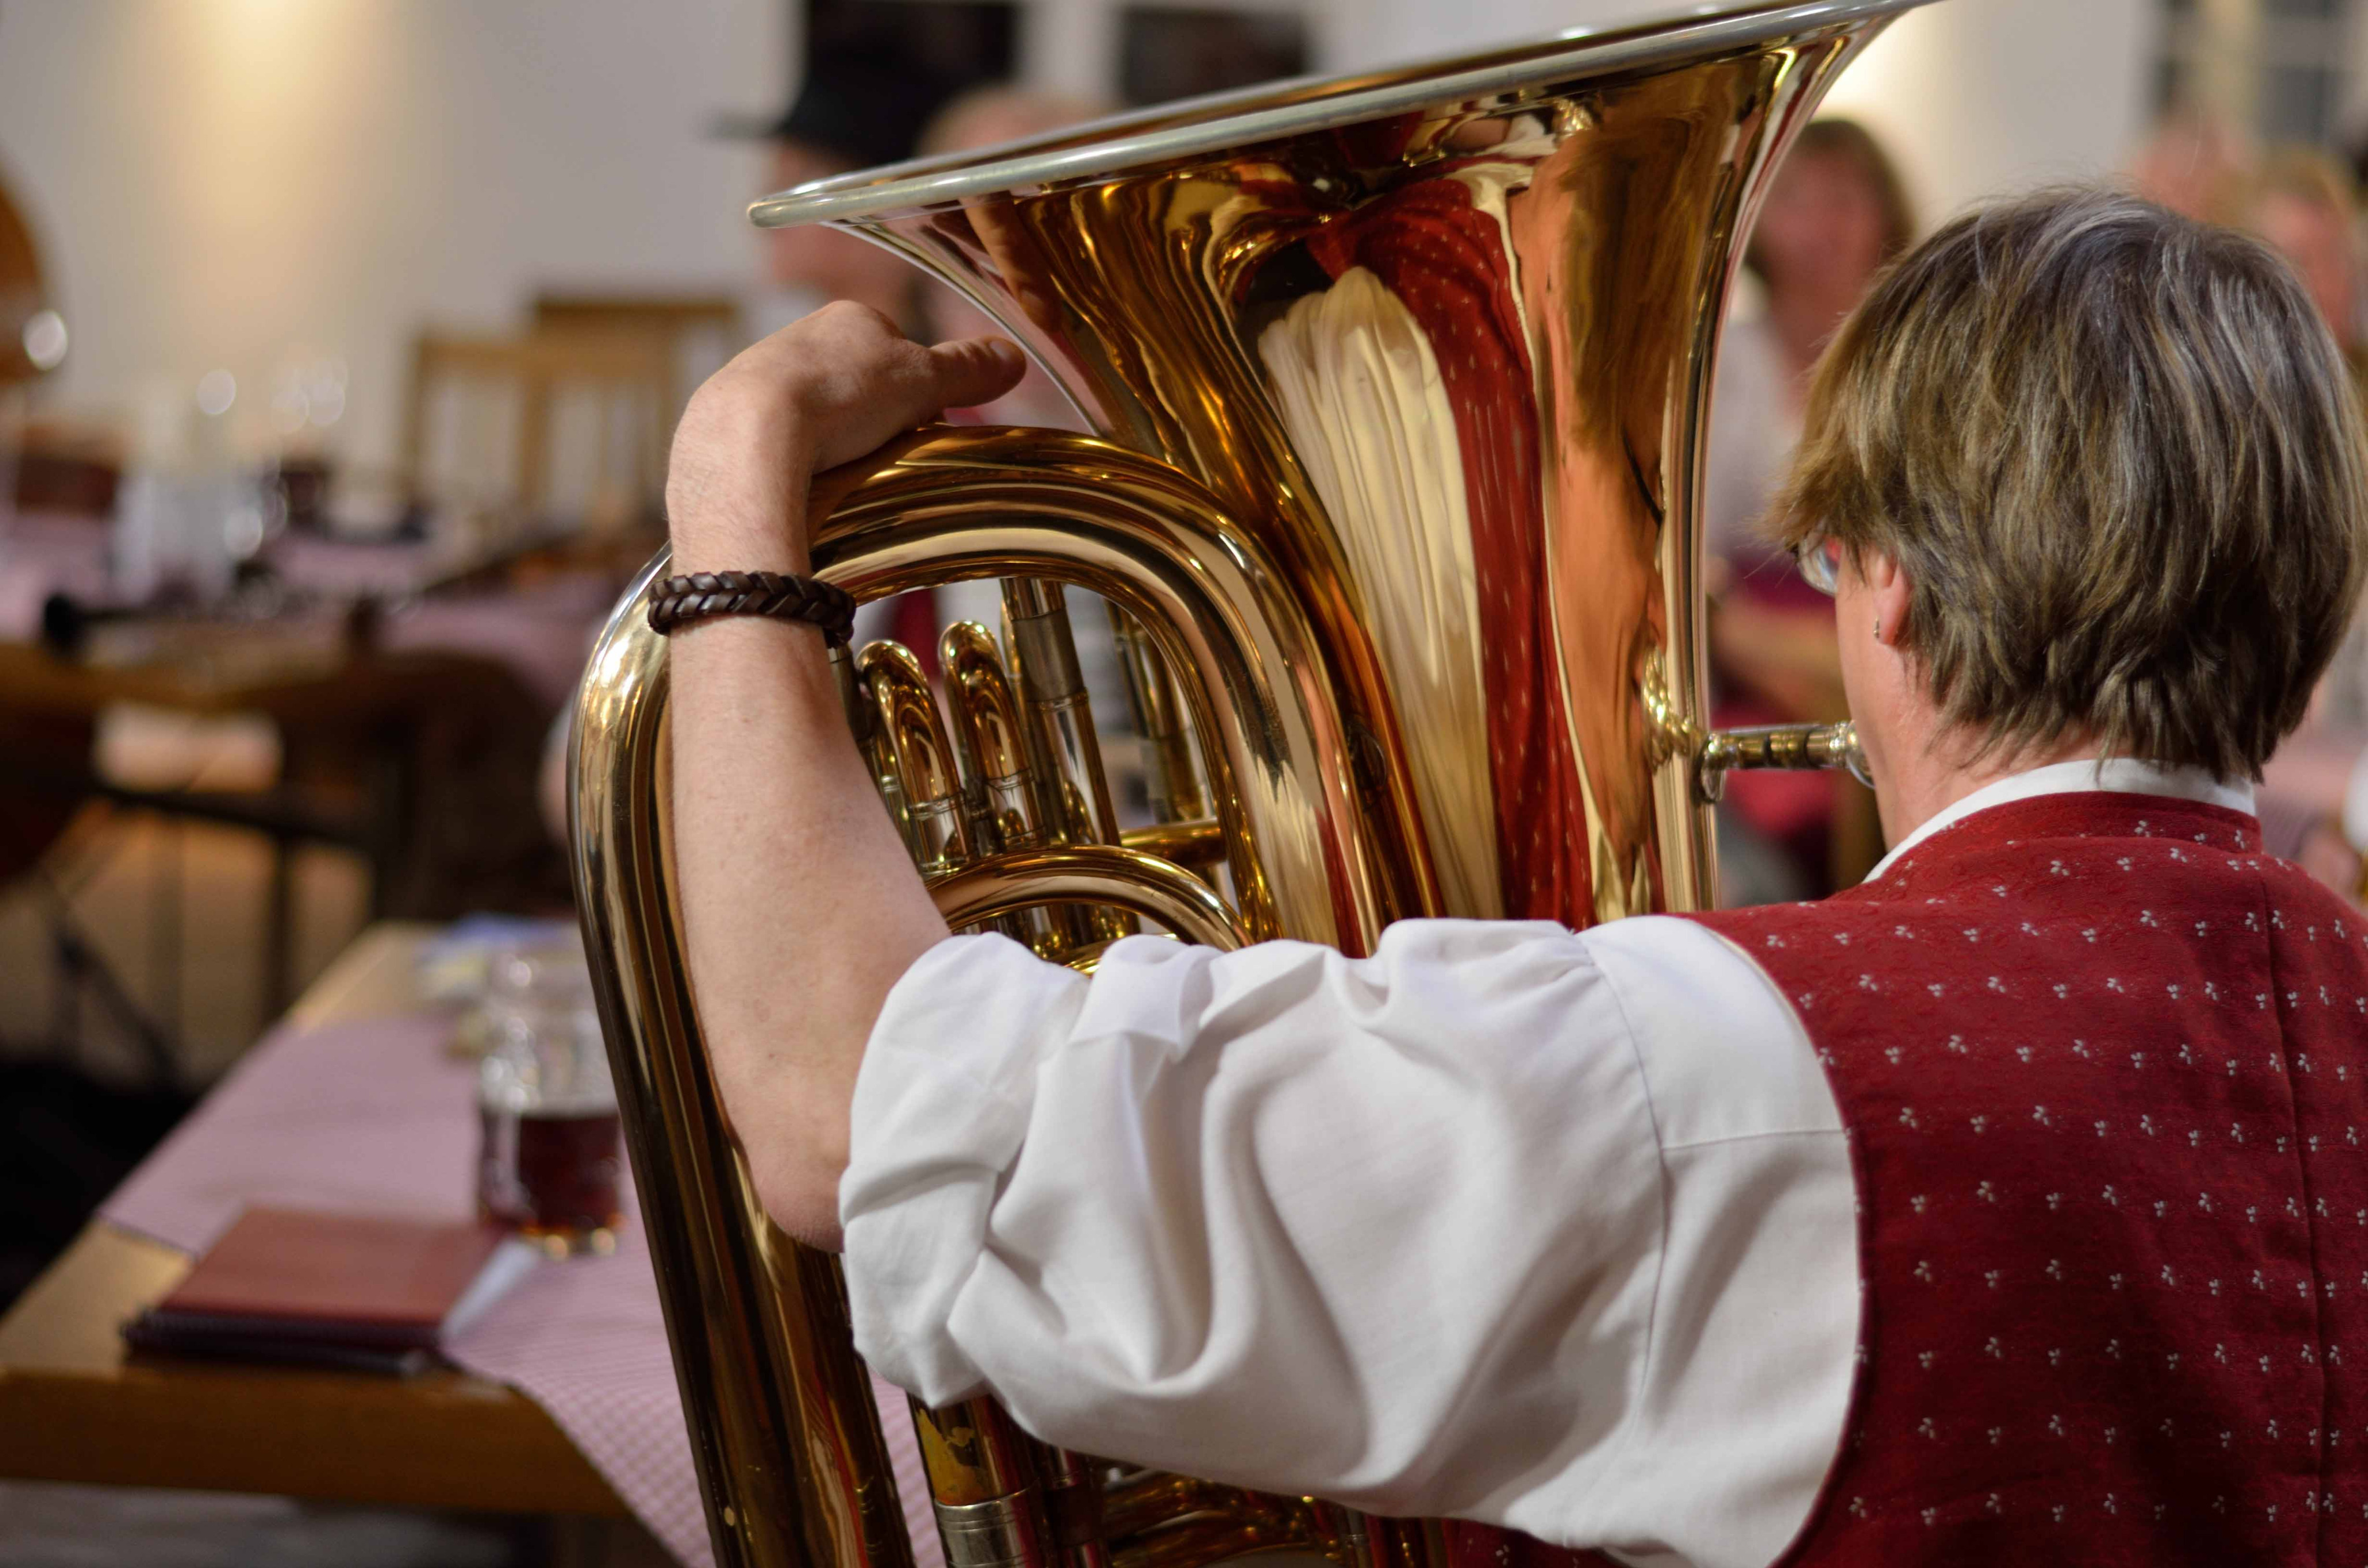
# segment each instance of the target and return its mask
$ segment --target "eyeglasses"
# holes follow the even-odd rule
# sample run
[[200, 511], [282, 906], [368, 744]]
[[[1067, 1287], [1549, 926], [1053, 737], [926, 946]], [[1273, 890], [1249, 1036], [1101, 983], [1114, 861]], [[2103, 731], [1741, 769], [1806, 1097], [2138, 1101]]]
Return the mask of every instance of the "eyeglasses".
[[1843, 551], [1841, 542], [1827, 536], [1813, 535], [1795, 545], [1793, 552], [1801, 575], [1810, 586], [1830, 597], [1837, 593]]

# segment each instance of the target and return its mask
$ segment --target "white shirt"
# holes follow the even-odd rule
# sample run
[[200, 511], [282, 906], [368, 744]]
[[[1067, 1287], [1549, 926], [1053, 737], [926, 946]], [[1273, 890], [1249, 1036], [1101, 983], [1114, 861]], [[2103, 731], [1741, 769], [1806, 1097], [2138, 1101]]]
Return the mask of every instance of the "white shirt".
[[[1858, 1328], [1853, 1182], [1836, 1105], [1799, 1020], [1748, 957], [1697, 924], [1646, 916], [1574, 934], [1546, 922], [1401, 921], [1363, 961], [1308, 944], [1272, 942], [1227, 956], [1150, 937], [1114, 946], [1090, 983], [997, 937], [951, 937], [920, 959], [890, 995], [860, 1073], [841, 1210], [858, 1346], [878, 1371], [937, 1403], [987, 1387], [1037, 1436], [1068, 1447], [1274, 1491], [1319, 1494], [1383, 1513], [1472, 1517], [1666, 1568], [1740, 1568], [1773, 1561], [1803, 1526], [1842, 1435]], [[2045, 767], [1989, 786], [1927, 822], [1900, 849], [1984, 807], [2056, 790], [2126, 789], [2249, 809], [2249, 792], [2123, 761]]]

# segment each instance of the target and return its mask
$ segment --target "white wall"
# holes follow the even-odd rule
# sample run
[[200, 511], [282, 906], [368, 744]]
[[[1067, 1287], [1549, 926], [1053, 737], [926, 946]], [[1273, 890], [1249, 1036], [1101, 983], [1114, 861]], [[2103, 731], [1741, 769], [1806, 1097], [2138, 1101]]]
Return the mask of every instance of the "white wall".
[[[2148, 119], [2158, 0], [1943, 0], [1896, 19], [1838, 83], [1830, 107], [1864, 119], [1896, 153], [1927, 223], [1979, 197], [2045, 180], [2111, 173], [2120, 166]], [[1679, 10], [1673, 0], [1483, 0], [1468, 5], [1441, 0], [1338, 0], [1338, 17], [1324, 34], [1340, 67], [1365, 65], [1582, 26], [1605, 26]]]
[[347, 457], [377, 462], [392, 456], [408, 342], [423, 324], [512, 324], [538, 285], [589, 285], [691, 290], [740, 286], [756, 266], [742, 207], [761, 182], [762, 153], [708, 135], [719, 112], [773, 113], [787, 89], [786, 0], [0, 0], [0, 170], [37, 229], [74, 337], [67, 367], [42, 393], [51, 406], [120, 409], [143, 374], [230, 369], [245, 394], [298, 352], [342, 357], [350, 369], [347, 413], [335, 437]]
[[1864, 119], [1898, 158], [1926, 226], [1980, 198], [2050, 181], [2110, 175], [2121, 169], [2150, 121], [2160, 0], [1943, 0], [1896, 20], [1844, 74], [1827, 102], [1831, 109]]
[[[739, 287], [756, 264], [741, 206], [762, 181], [762, 153], [707, 134], [719, 112], [768, 113], [784, 99], [791, 0], [0, 0], [0, 169], [38, 226], [74, 337], [67, 368], [43, 392], [52, 406], [120, 410], [143, 374], [228, 369], [254, 394], [298, 354], [336, 355], [349, 366], [350, 390], [336, 444], [347, 458], [380, 462], [392, 456], [408, 340], [423, 324], [506, 324], [541, 284], [609, 285], [683, 290]], [[1898, 152], [1928, 221], [1987, 191], [2118, 165], [2143, 122], [2157, 0], [1947, 0], [1898, 21], [1840, 83], [1833, 104], [1869, 119]], [[1320, 65], [1338, 69], [1668, 10], [1670, 0], [1310, 0]], [[1031, 74], [1077, 88], [1106, 65], [1117, 0], [1036, 0], [1023, 43]]]

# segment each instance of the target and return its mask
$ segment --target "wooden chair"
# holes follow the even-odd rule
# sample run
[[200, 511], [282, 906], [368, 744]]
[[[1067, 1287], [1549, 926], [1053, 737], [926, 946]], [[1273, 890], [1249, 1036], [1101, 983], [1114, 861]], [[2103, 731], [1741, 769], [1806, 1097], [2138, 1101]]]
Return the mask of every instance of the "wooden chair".
[[748, 342], [738, 301], [727, 296], [680, 296], [583, 293], [547, 290], [538, 293], [533, 305], [533, 325], [540, 332], [643, 334], [661, 338], [668, 345], [675, 372], [668, 408], [677, 416], [694, 388]]
[[[658, 335], [635, 332], [537, 332], [513, 336], [428, 332], [416, 340], [403, 426], [403, 459], [416, 494], [430, 502], [450, 501], [541, 517], [573, 508], [590, 520], [631, 521], [632, 514], [654, 514], [662, 500], [666, 447], [672, 432], [676, 380], [671, 346]], [[562, 422], [571, 411], [589, 408], [594, 416], [588, 453], [564, 450]], [[564, 494], [575, 484], [589, 485], [587, 496]]]

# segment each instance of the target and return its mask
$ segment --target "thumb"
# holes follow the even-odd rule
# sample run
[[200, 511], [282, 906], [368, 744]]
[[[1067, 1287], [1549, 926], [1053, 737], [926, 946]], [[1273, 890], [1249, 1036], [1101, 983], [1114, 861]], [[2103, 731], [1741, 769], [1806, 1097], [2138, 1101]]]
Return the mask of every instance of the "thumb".
[[1009, 340], [999, 337], [974, 337], [934, 345], [928, 350], [935, 382], [933, 394], [943, 407], [967, 407], [988, 402], [1011, 390], [1026, 372], [1027, 361], [1021, 350]]

